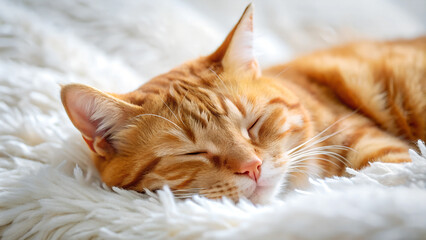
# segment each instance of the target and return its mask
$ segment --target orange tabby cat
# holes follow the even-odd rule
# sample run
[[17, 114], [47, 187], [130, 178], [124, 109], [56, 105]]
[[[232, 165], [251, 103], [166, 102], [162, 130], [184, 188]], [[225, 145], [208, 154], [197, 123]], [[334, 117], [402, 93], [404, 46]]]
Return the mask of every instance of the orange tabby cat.
[[281, 66], [277, 66], [261, 72], [254, 57], [252, 44], [253, 32], [252, 7], [248, 6], [241, 18], [222, 44], [213, 54], [186, 63], [166, 73], [156, 77], [136, 90], [126, 94], [105, 93], [85, 85], [73, 84], [64, 86], [61, 92], [62, 102], [72, 122], [81, 133], [93, 153], [93, 160], [105, 184], [139, 191], [160, 189], [166, 184], [181, 198], [195, 193], [211, 198], [228, 197], [235, 200], [244, 196], [254, 202], [264, 202], [279, 191], [283, 184], [289, 188], [304, 186], [309, 176], [324, 177], [344, 174], [346, 166], [359, 170], [373, 161], [394, 162], [411, 161], [407, 151], [417, 139], [426, 139], [426, 37], [414, 40], [380, 43], [365, 42], [315, 53]]

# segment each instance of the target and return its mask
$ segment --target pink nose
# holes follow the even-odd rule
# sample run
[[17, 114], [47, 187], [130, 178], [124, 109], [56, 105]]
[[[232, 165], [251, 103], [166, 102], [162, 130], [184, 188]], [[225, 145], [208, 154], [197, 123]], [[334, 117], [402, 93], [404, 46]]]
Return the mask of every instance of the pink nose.
[[258, 179], [260, 175], [260, 168], [262, 164], [262, 161], [258, 158], [254, 158], [254, 159], [241, 163], [237, 169], [236, 174], [245, 174], [249, 176], [252, 179], [257, 182]]

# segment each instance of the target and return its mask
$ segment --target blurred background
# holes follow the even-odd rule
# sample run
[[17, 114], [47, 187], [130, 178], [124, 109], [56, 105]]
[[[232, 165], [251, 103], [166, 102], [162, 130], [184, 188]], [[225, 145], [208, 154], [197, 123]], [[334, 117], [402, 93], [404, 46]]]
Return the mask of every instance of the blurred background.
[[[230, 1], [224, 0], [206, 1], [188, 0], [184, 1], [114, 0], [0, 0], [0, 63], [10, 63], [45, 69], [70, 79], [113, 89], [131, 89], [154, 76], [168, 70], [184, 61], [212, 52], [222, 42], [226, 35], [238, 20], [249, 1]], [[426, 0], [344, 0], [312, 0], [308, 1], [290, 0], [255, 0], [255, 41], [256, 51], [260, 64], [264, 67], [290, 60], [297, 56], [314, 50], [348, 42], [366, 39], [376, 40], [414, 37], [426, 34]], [[123, 79], [126, 79], [126, 87], [122, 87]]]

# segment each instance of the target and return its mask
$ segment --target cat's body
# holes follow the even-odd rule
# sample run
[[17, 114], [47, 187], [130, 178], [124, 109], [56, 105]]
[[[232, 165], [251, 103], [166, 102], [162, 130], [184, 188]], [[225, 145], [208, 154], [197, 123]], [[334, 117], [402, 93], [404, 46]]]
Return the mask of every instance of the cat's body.
[[308, 55], [285, 65], [273, 67], [261, 72], [252, 54], [252, 9], [248, 7], [239, 22], [216, 52], [208, 56], [189, 62], [153, 79], [136, 90], [127, 94], [107, 94], [86, 86], [74, 84], [65, 86], [62, 90], [62, 101], [73, 123], [80, 131], [93, 153], [93, 159], [105, 184], [141, 191], [145, 189], [156, 190], [167, 184], [181, 198], [196, 193], [212, 198], [226, 196], [235, 200], [244, 196], [255, 202], [263, 202], [278, 192], [282, 182], [291, 187], [305, 186], [308, 177], [324, 177], [344, 174], [346, 166], [359, 169], [373, 161], [396, 162], [410, 161], [408, 149], [415, 139], [426, 139], [426, 38], [389, 43], [362, 43]]
[[[411, 161], [406, 150], [419, 139], [426, 139], [426, 37], [416, 39], [387, 42], [366, 42], [348, 45], [315, 53], [298, 59], [285, 65], [273, 67], [262, 72], [264, 76], [270, 76], [290, 88], [299, 98], [304, 99], [302, 103], [309, 113], [315, 134], [334, 124], [330, 131], [340, 133], [323, 141], [324, 146], [337, 145], [350, 147], [351, 150], [333, 150], [345, 158], [349, 167], [359, 169], [374, 161], [391, 162]], [[345, 171], [343, 163], [335, 160], [336, 165], [324, 163], [325, 167], [324, 176], [340, 175]]]

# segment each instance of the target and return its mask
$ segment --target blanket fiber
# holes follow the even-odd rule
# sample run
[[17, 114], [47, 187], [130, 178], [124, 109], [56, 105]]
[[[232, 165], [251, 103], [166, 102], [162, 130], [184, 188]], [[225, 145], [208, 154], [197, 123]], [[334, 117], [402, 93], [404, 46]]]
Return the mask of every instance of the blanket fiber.
[[[227, 200], [215, 201], [196, 196], [187, 200], [176, 200], [167, 188], [157, 193], [142, 194], [104, 186], [89, 159], [89, 152], [78, 132], [68, 119], [59, 99], [60, 84], [75, 82], [87, 84], [107, 91], [124, 92], [135, 88], [150, 78], [184, 61], [213, 51], [238, 19], [248, 1], [204, 1], [92, 0], [0, 0], [0, 237], [4, 239], [266, 239], [426, 239], [426, 147], [419, 141], [419, 148], [411, 151], [413, 163], [395, 164], [375, 163], [361, 171], [348, 170], [350, 177], [311, 180], [312, 188], [290, 193], [266, 205], [255, 205], [243, 200], [238, 205]], [[255, 2], [256, 51], [260, 64], [265, 66], [284, 61], [315, 49], [359, 39], [386, 39], [418, 36], [426, 33], [426, 2], [422, 0], [401, 1], [369, 0], [276, 1]]]

